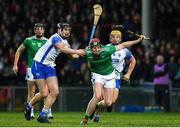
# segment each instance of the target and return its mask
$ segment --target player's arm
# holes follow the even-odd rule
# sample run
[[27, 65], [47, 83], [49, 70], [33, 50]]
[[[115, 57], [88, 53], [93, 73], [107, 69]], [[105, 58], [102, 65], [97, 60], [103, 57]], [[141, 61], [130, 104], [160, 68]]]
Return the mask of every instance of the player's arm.
[[[66, 54], [69, 58], [74, 59], [78, 59], [80, 56], [77, 54]], [[70, 48], [70, 46], [68, 42], [66, 45], [65, 43], [66, 47]]]
[[83, 56], [83, 52], [80, 50], [71, 49], [68, 44], [66, 44], [62, 43], [62, 38], [61, 38], [57, 36], [56, 36], [52, 38], [52, 44], [55, 45], [56, 49], [57, 48], [62, 52], [66, 54], [76, 54], [82, 56]]
[[129, 67], [127, 72], [124, 76], [124, 79], [128, 81], [129, 80], [133, 70], [134, 70], [136, 64], [136, 60], [133, 55], [129, 61], [130, 61]]
[[22, 43], [19, 48], [17, 50], [15, 54], [15, 56], [13, 68], [14, 73], [17, 75], [18, 69], [18, 63], [19, 59], [23, 52], [26, 48]]
[[[84, 56], [85, 55], [85, 51], [83, 49], [78, 49], [79, 50], [72, 49], [61, 43], [57, 43], [55, 45], [62, 52], [67, 54], [76, 54], [80, 56]], [[78, 57], [76, 55], [74, 57]], [[73, 56], [72, 57], [73, 57]]]
[[142, 35], [136, 40], [124, 42], [120, 44], [116, 45], [116, 49], [119, 50], [120, 50], [126, 47], [129, 47], [138, 43], [142, 41], [142, 40], [146, 37]]

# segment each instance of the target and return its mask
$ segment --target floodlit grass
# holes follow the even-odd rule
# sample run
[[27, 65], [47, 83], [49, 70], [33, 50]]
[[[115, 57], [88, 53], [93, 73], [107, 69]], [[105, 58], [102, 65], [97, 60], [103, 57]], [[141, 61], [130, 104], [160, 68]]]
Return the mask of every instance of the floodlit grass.
[[[180, 113], [118, 113], [110, 113], [110, 114], [105, 112], [101, 114], [101, 119], [99, 123], [94, 123], [90, 120], [87, 125], [80, 125], [80, 122], [84, 114], [85, 113], [79, 112], [59, 112], [53, 113], [55, 119], [51, 119], [50, 122], [52, 123], [48, 124], [42, 124], [37, 122], [36, 119], [29, 121], [27, 121], [24, 117], [23, 113], [18, 112], [18, 113], [13, 112], [9, 113], [1, 112], [0, 115], [0, 126], [3, 127], [126, 127], [148, 127], [153, 126], [157, 127], [161, 126], [168, 127], [172, 127], [177, 126], [175, 127], [180, 127]], [[36, 112], [36, 116], [37, 118], [37, 114]]]

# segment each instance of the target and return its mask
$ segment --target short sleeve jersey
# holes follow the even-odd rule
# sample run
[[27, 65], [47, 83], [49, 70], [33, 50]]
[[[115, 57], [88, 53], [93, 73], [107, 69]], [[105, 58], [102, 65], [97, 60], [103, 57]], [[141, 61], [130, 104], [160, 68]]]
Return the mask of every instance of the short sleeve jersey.
[[34, 60], [45, 65], [49, 66], [54, 67], [56, 66], [55, 61], [56, 57], [62, 52], [54, 45], [61, 43], [64, 44], [68, 44], [67, 40], [62, 38], [57, 32], [56, 34], [52, 35], [43, 46], [39, 49], [34, 58]]
[[111, 57], [112, 57], [112, 61], [113, 65], [117, 71], [118, 70], [120, 72], [122, 72], [125, 66], [125, 59], [128, 60], [130, 60], [133, 56], [131, 52], [126, 48], [125, 48], [123, 49], [122, 49], [118, 51], [115, 52]]
[[24, 40], [23, 44], [25, 47], [27, 51], [27, 63], [29, 68], [32, 66], [33, 60], [34, 57], [37, 52], [42, 46], [43, 45], [46, 43], [47, 39], [44, 37], [41, 39], [37, 39], [36, 36], [31, 36], [33, 37], [29, 37]]
[[100, 53], [98, 56], [95, 56], [92, 52], [90, 48], [86, 48], [85, 50], [85, 54], [86, 52], [84, 59], [85, 57], [85, 60], [89, 62], [90, 66], [92, 72], [97, 73], [103, 75], [108, 75], [113, 72], [114, 69], [112, 63], [111, 55], [116, 51], [116, 47], [112, 45], [108, 46], [106, 46], [102, 45]]

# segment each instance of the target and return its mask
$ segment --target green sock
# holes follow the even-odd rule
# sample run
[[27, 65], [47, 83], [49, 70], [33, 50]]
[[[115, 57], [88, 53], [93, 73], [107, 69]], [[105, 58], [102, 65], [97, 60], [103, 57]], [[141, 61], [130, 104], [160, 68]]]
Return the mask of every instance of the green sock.
[[90, 117], [86, 114], [85, 113], [84, 118], [88, 120], [89, 118]]

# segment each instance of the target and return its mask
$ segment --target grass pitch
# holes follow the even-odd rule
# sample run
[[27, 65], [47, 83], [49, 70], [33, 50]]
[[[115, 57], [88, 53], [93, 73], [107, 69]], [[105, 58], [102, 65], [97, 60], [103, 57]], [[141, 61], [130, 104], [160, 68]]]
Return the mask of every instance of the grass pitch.
[[[119, 113], [121, 112], [115, 113], [110, 113], [110, 114], [105, 112], [101, 114], [101, 118], [99, 123], [94, 123], [90, 120], [87, 125], [80, 125], [80, 122], [84, 114], [85, 113], [79, 112], [59, 112], [53, 113], [55, 119], [51, 119], [50, 122], [52, 123], [48, 124], [44, 124], [38, 123], [36, 119], [30, 120], [32, 121], [27, 121], [24, 117], [23, 113], [18, 112], [18, 113], [13, 112], [9, 113], [1, 112], [0, 115], [0, 127], [152, 127], [150, 126], [157, 127], [180, 127], [180, 113]], [[37, 114], [36, 112], [36, 116], [37, 118]]]

